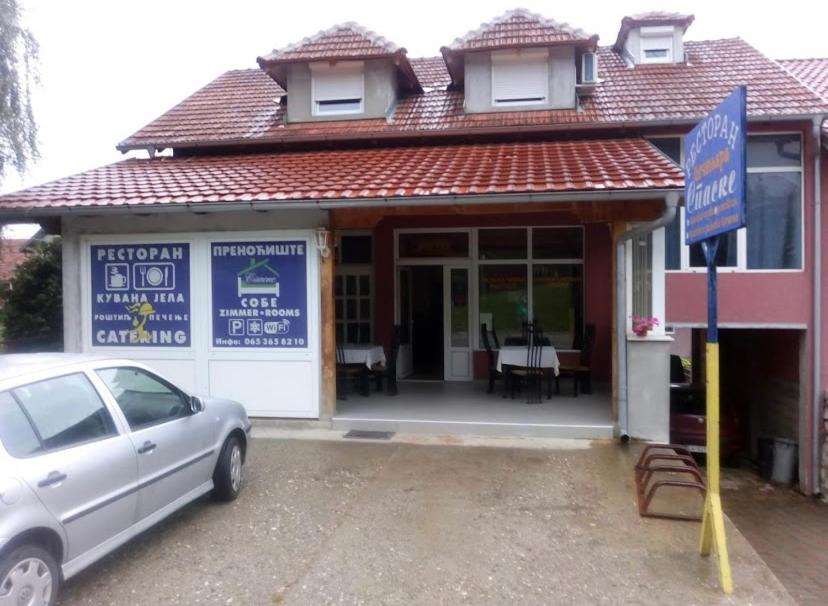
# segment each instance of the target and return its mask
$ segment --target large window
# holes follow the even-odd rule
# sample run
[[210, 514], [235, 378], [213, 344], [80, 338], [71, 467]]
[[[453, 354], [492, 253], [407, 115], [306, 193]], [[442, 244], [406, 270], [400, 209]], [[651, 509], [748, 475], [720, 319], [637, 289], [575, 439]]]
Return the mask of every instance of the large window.
[[344, 233], [339, 236], [337, 251], [337, 264], [334, 281], [336, 336], [337, 342], [345, 344], [370, 344], [372, 340], [373, 297], [372, 278], [373, 242], [371, 234]]
[[[796, 270], [802, 268], [802, 165], [801, 140], [799, 134], [776, 134], [772, 135], [750, 135], [748, 143], [748, 169], [746, 202], [747, 228], [721, 237], [717, 255], [717, 266], [745, 270]], [[706, 266], [700, 243], [687, 247], [683, 245], [683, 207], [673, 222], [665, 228], [665, 265], [667, 270], [700, 269]], [[650, 141], [665, 154], [679, 164], [682, 160], [682, 139], [677, 137], [655, 138]]]
[[538, 227], [534, 228], [478, 229], [479, 303], [479, 321], [494, 329], [502, 343], [508, 336], [520, 336], [524, 322], [534, 321], [558, 349], [571, 349], [579, 342], [583, 323], [583, 229], [579, 227]]

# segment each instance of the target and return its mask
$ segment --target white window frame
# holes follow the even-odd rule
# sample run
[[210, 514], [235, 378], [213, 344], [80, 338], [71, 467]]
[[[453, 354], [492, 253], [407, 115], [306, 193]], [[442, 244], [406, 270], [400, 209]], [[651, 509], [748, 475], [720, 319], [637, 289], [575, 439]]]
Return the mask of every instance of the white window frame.
[[[798, 131], [770, 131], [749, 133], [748, 137], [753, 136], [794, 135], [799, 136], [801, 154], [799, 167], [788, 166], [747, 168], [747, 174], [790, 172], [800, 172], [800, 267], [796, 268], [766, 269], [752, 269], [747, 267], [747, 228], [737, 230], [737, 243], [736, 266], [717, 266], [717, 273], [752, 273], [756, 274], [769, 273], [801, 273], [805, 271], [805, 242], [806, 238], [805, 219], [804, 143], [802, 133]], [[706, 273], [706, 266], [690, 266], [690, 247], [685, 244], [685, 209], [683, 205], [678, 210], [679, 216], [680, 238], [680, 269], [665, 269], [666, 273]], [[683, 167], [685, 158], [684, 135], [659, 135], [647, 137], [648, 140], [661, 139], [671, 139], [680, 138], [680, 151], [681, 163]], [[665, 238], [664, 244], [665, 258], [666, 264], [666, 249], [667, 243]], [[662, 230], [664, 234], [666, 239], [666, 230]]]
[[[639, 31], [640, 39], [640, 63], [645, 64], [665, 64], [674, 63], [674, 26], [652, 26], [650, 27], [641, 27]], [[664, 49], [667, 53], [662, 57], [647, 57], [647, 51], [659, 51]]]
[[[311, 79], [311, 92], [312, 116], [319, 117], [364, 114], [365, 96], [364, 65], [363, 61], [344, 61], [333, 64], [326, 62], [310, 63]], [[330, 95], [323, 99], [317, 97], [318, 82], [320, 78], [329, 78], [334, 79], [338, 77], [344, 78], [355, 77], [359, 82], [358, 87], [360, 91], [359, 102], [357, 107], [350, 105], [337, 108], [335, 105], [325, 106], [319, 104], [324, 101], [336, 102], [337, 98]], [[343, 93], [342, 101], [343, 105], [347, 100], [357, 98]], [[330, 107], [330, 109], [320, 109], [323, 107]]]
[[[527, 49], [519, 52], [511, 50], [493, 51], [491, 55], [491, 103], [493, 107], [514, 107], [544, 105], [549, 102], [549, 61], [548, 50], [544, 49]], [[495, 83], [497, 70], [504, 69], [531, 62], [538, 62], [544, 65], [543, 94], [540, 98], [518, 99], [498, 99]]]
[[[375, 244], [373, 234], [370, 230], [348, 230], [336, 232], [336, 260], [334, 272], [334, 280], [338, 276], [343, 276], [343, 294], [338, 298], [334, 293], [334, 300], [340, 298], [345, 302], [349, 297], [345, 294], [346, 276], [356, 276], [357, 282], [361, 276], [368, 276], [370, 293], [369, 300], [369, 317], [368, 321], [371, 338], [368, 343], [376, 342], [375, 327], [375, 314], [376, 282], [374, 278]], [[366, 236], [371, 238], [372, 246], [372, 262], [368, 264], [343, 263], [341, 255], [341, 241], [343, 236]], [[355, 344], [348, 341], [347, 328], [348, 323], [364, 323], [361, 318], [355, 321], [347, 321], [347, 303], [343, 303], [343, 320], [338, 320], [334, 316], [334, 324], [343, 324], [343, 344]], [[356, 298], [358, 303], [361, 297], [359, 294]]]
[[[572, 224], [550, 225], [545, 224], [531, 225], [522, 224], [464, 228], [407, 228], [394, 230], [394, 322], [399, 323], [399, 305], [398, 266], [431, 265], [440, 265], [463, 266], [469, 268], [469, 302], [471, 306], [471, 321], [473, 327], [479, 328], [479, 266], [484, 265], [526, 265], [527, 273], [527, 296], [530, 303], [533, 299], [533, 264], [544, 265], [557, 264], [568, 265], [579, 264], [585, 268], [586, 240], [585, 225]], [[431, 258], [405, 258], [399, 256], [399, 235], [411, 233], [467, 233], [469, 237], [469, 256], [458, 258], [435, 257]], [[533, 228], [579, 228], [582, 232], [582, 247], [580, 259], [534, 259], [532, 253], [532, 240]], [[525, 257], [518, 259], [502, 259], [480, 260], [479, 255], [478, 236], [480, 231], [494, 229], [523, 229], [527, 231], [527, 252]], [[583, 330], [586, 324], [587, 294], [587, 278], [584, 270], [582, 287], [583, 305]], [[473, 330], [472, 350], [479, 351], [484, 349], [480, 339], [479, 330]], [[529, 304], [529, 322], [534, 318], [534, 306]], [[559, 352], [568, 352], [577, 351], [569, 348], [555, 348]]]

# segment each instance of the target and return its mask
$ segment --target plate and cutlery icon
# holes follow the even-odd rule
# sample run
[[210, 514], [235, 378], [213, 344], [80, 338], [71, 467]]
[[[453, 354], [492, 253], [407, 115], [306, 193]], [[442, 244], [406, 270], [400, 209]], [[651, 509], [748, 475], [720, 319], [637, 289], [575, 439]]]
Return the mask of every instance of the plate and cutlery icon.
[[133, 280], [135, 290], [171, 290], [175, 288], [175, 268], [173, 263], [165, 262], [159, 263], [135, 263], [133, 266]]

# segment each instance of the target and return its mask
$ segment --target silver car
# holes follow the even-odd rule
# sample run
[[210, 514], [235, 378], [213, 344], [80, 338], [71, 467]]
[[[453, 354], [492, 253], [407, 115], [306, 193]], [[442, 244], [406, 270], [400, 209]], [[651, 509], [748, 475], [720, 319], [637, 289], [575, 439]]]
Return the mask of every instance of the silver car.
[[190, 395], [138, 362], [65, 354], [0, 355], [0, 606], [54, 605], [62, 582], [197, 497], [209, 492], [218, 500], [234, 500], [240, 491], [250, 423], [243, 407], [234, 401], [201, 398]]

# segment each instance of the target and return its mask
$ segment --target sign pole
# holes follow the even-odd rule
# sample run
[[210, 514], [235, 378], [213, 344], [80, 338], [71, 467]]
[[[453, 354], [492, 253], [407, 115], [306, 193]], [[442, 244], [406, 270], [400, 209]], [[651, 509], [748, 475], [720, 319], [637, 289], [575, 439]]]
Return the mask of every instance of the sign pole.
[[701, 556], [717, 553], [721, 587], [726, 594], [733, 593], [733, 584], [727, 546], [720, 490], [720, 421], [719, 350], [717, 316], [717, 276], [716, 259], [721, 236], [746, 226], [745, 198], [746, 193], [747, 135], [747, 88], [740, 85], [691, 130], [685, 138], [684, 170], [685, 174], [685, 244], [701, 243], [707, 264], [708, 286], [708, 324], [706, 350], [706, 433], [707, 485], [700, 541]]
[[701, 242], [707, 263], [708, 287], [708, 322], [706, 352], [706, 420], [707, 446], [706, 450], [707, 488], [703, 517], [700, 544], [700, 552], [702, 556], [709, 556], [713, 550], [717, 554], [721, 586], [725, 593], [730, 594], [733, 590], [733, 585], [725, 532], [723, 512], [720, 494], [720, 411], [719, 388], [719, 351], [717, 317], [717, 277], [716, 258], [719, 242], [719, 236], [715, 236]]

